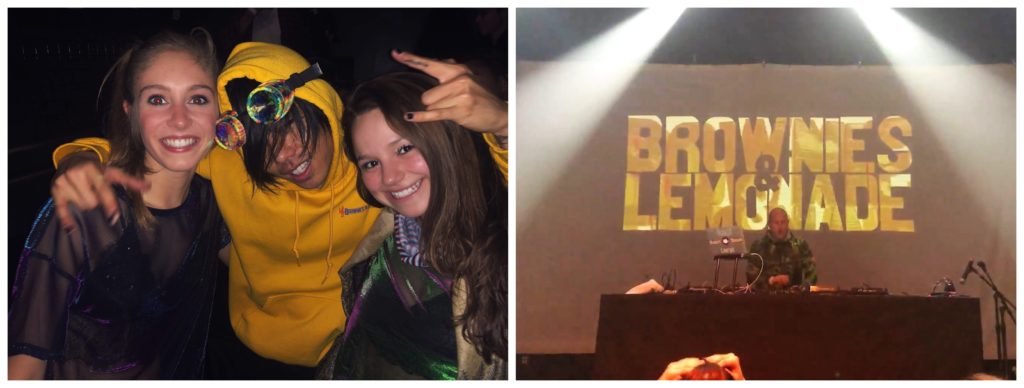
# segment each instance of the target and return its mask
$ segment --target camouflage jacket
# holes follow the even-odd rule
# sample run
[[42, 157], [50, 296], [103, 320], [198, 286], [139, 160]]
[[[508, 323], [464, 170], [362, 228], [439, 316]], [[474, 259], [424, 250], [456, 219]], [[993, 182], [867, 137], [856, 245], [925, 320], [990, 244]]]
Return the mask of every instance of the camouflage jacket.
[[[783, 274], [789, 275], [791, 285], [813, 285], [817, 283], [816, 267], [812, 252], [805, 240], [797, 238], [790, 231], [788, 238], [784, 240], [775, 240], [767, 233], [752, 244], [750, 252], [760, 254], [764, 260], [764, 270], [753, 286], [754, 288], [763, 289], [768, 287], [768, 279], [773, 276]], [[747, 269], [747, 281], [752, 283], [761, 267], [761, 260], [752, 255], [748, 260]]]

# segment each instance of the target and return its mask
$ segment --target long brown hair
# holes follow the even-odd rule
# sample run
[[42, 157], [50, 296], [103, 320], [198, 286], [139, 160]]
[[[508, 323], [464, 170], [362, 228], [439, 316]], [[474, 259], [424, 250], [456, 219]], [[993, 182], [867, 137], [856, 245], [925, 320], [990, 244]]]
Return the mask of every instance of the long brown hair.
[[[353, 91], [343, 118], [345, 152], [350, 160], [356, 160], [351, 133], [356, 116], [380, 108], [389, 127], [420, 150], [430, 171], [431, 193], [425, 214], [418, 219], [421, 229], [421, 253], [438, 270], [466, 283], [466, 311], [455, 320], [463, 325], [462, 335], [475, 346], [478, 353], [489, 363], [495, 354], [503, 359], [507, 357], [507, 189], [502, 175], [491, 157], [488, 146], [480, 134], [464, 128], [451, 121], [412, 123], [402, 119], [405, 112], [424, 110], [420, 97], [428, 89], [437, 85], [437, 81], [425, 75], [413, 73], [395, 73], [382, 76], [362, 84]], [[372, 206], [383, 207], [367, 190], [360, 171], [357, 186], [360, 196]]]
[[[135, 105], [136, 82], [140, 74], [149, 67], [154, 57], [166, 51], [180, 51], [188, 54], [215, 79], [219, 71], [219, 67], [214, 44], [208, 32], [199, 28], [192, 30], [188, 36], [172, 31], [163, 31], [143, 41], [136, 42], [119, 58], [108, 72], [101, 88], [101, 95], [107, 82], [112, 82], [108, 100], [109, 104], [104, 131], [111, 148], [111, 152], [109, 165], [120, 168], [130, 175], [140, 178], [151, 171], [145, 165], [146, 150], [142, 139], [141, 128], [136, 117], [130, 117], [123, 109], [122, 102]], [[144, 204], [141, 194], [128, 190], [127, 194], [132, 212], [142, 227], [146, 228], [152, 225], [154, 218]]]

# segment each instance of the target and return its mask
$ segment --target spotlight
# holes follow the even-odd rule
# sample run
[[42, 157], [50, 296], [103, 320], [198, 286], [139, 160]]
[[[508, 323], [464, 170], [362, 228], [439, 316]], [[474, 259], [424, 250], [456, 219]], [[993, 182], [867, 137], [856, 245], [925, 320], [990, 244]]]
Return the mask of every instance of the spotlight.
[[586, 143], [599, 123], [683, 12], [683, 8], [653, 8], [642, 11], [607, 32], [551, 63], [518, 62], [519, 86], [517, 92], [517, 146], [527, 157], [517, 158], [517, 177], [521, 178], [517, 187], [523, 187], [517, 193], [517, 225], [523, 227], [529, 224], [529, 217], [556, 179], [566, 172], [569, 163]]
[[[855, 9], [858, 15], [890, 63], [897, 82], [901, 83], [918, 109], [923, 128], [928, 130], [938, 140], [944, 154], [953, 158], [950, 183], [957, 185], [971, 184], [976, 202], [1014, 203], [1014, 178], [1006, 175], [1006, 170], [991, 167], [1007, 163], [1005, 155], [1013, 155], [1014, 134], [1015, 122], [1015, 70], [1012, 65], [980, 65], [942, 41], [932, 36], [894, 9]], [[1014, 225], [1014, 215], [992, 206], [981, 206], [991, 225]], [[1011, 229], [1002, 228], [1000, 239], [1014, 239]], [[914, 136], [918, 136], [918, 129], [914, 128]]]

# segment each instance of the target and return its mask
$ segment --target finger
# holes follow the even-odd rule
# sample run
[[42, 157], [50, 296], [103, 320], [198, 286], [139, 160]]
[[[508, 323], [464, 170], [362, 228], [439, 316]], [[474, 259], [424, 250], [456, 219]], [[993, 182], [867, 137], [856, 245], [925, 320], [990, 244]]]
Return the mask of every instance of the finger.
[[118, 168], [114, 167], [108, 167], [105, 171], [104, 176], [106, 180], [113, 184], [118, 184], [128, 189], [138, 192], [145, 192], [150, 188], [150, 184], [143, 179], [137, 178], [130, 175]]
[[119, 216], [119, 209], [117, 205], [116, 195], [111, 184], [108, 179], [101, 177], [100, 179], [96, 179], [94, 188], [100, 202], [104, 209], [104, 213], [112, 224]]
[[737, 360], [738, 358], [735, 354], [730, 352], [730, 353], [723, 354], [719, 354], [715, 355], [717, 356], [723, 361]]
[[728, 379], [733, 380], [738, 380], [736, 373], [726, 368], [723, 368], [724, 372], [728, 374], [731, 377]]
[[469, 113], [476, 105], [480, 104], [480, 100], [476, 99], [472, 95], [465, 93], [456, 93], [426, 104], [427, 106], [425, 111], [431, 111], [443, 109], [446, 107], [459, 107], [469, 115]]
[[63, 189], [59, 183], [55, 182], [54, 187], [51, 192], [54, 203], [54, 208], [62, 228], [66, 231], [74, 230], [74, 220], [68, 208], [68, 201], [67, 196], [64, 195], [61, 190]]
[[439, 82], [444, 83], [460, 75], [470, 73], [468, 67], [458, 64], [445, 63], [445, 62], [422, 57], [406, 52], [400, 52], [397, 50], [392, 50], [392, 57], [396, 60], [406, 65], [421, 71], [439, 80]]
[[51, 195], [54, 199], [56, 205], [65, 206], [70, 203], [76, 204], [80, 203], [77, 192], [66, 176], [62, 176], [55, 181], [51, 190]]
[[57, 215], [60, 222], [61, 226], [64, 231], [69, 232], [75, 229], [73, 218], [70, 212], [67, 207], [66, 203], [62, 206], [57, 206], [55, 202], [55, 211]]
[[688, 370], [698, 366], [704, 362], [702, 360], [694, 357], [688, 357], [678, 361], [680, 366], [684, 367]]
[[664, 372], [662, 379], [673, 380], [677, 380], [681, 379], [682, 375], [687, 373], [693, 368], [690, 364], [684, 360], [681, 360], [669, 363]]
[[405, 117], [407, 121], [414, 122], [428, 122], [444, 120], [451, 120], [455, 121], [459, 113], [459, 109], [454, 107], [450, 108], [445, 108], [425, 111], [411, 112], [407, 112]]
[[662, 375], [660, 376], [658, 380], [680, 380], [681, 378], [680, 372], [670, 363], [666, 368]]
[[68, 183], [66, 191], [66, 195], [69, 203], [74, 204], [81, 211], [88, 211], [96, 208], [99, 204], [99, 199], [95, 191], [95, 183], [97, 179], [102, 179], [102, 175], [95, 171], [85, 171], [83, 172], [66, 174]]
[[465, 81], [461, 77], [431, 88], [422, 94], [421, 101], [424, 105], [430, 105], [442, 100], [447, 99], [460, 94], [467, 94], [469, 91], [469, 82]]

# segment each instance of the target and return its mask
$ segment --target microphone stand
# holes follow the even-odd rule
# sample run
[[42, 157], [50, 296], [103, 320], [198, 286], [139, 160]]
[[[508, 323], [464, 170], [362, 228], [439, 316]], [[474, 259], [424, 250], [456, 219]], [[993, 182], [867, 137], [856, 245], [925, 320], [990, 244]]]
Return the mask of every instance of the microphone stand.
[[1000, 291], [999, 291], [987, 270], [986, 265], [982, 262], [978, 262], [978, 267], [981, 268], [984, 276], [979, 275], [979, 277], [993, 292], [994, 305], [995, 309], [998, 360], [1002, 368], [1003, 378], [1010, 379], [1010, 368], [1007, 353], [1007, 343], [1005, 321], [1004, 315], [1008, 315], [1015, 325], [1015, 304], [1011, 301]]

